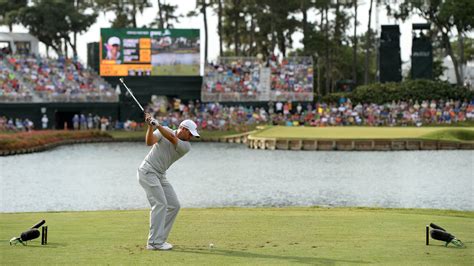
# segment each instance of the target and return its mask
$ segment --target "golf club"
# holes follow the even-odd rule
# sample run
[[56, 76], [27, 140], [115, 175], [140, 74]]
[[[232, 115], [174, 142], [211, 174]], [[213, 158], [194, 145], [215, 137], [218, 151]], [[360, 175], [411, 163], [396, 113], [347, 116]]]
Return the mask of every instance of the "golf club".
[[[144, 109], [137, 99], [135, 97], [131, 90], [130, 90], [123, 80], [123, 78], [119, 78], [119, 80], [124, 86], [127, 90], [138, 105], [142, 111], [143, 113], [144, 111]], [[156, 119], [152, 118], [150, 123], [154, 126], [158, 125], [158, 121]]]
[[26, 231], [22, 232], [20, 236], [18, 237], [13, 237], [10, 241], [10, 245], [15, 245], [18, 243], [22, 243], [20, 244], [26, 245], [27, 241], [29, 241], [38, 238], [40, 235], [40, 231], [37, 229], [47, 222], [44, 220], [40, 220], [39, 222], [34, 225], [29, 229]]
[[430, 223], [430, 227], [435, 228], [430, 231], [431, 238], [441, 241], [445, 242], [445, 246], [448, 246], [450, 243], [457, 247], [461, 248], [465, 247], [461, 240], [458, 239], [453, 235], [448, 232], [443, 228], [440, 226], [433, 223]]
[[43, 225], [46, 221], [44, 220], [42, 220], [40, 221], [31, 227], [31, 229], [35, 229], [36, 228], [37, 229]]

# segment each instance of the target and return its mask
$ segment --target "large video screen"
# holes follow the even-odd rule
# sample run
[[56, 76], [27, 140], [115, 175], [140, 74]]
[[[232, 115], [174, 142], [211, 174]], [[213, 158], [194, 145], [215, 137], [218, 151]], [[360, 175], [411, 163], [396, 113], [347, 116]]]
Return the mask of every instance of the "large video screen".
[[101, 28], [100, 55], [100, 76], [192, 76], [200, 74], [200, 40], [199, 29], [153, 29], [131, 28]]

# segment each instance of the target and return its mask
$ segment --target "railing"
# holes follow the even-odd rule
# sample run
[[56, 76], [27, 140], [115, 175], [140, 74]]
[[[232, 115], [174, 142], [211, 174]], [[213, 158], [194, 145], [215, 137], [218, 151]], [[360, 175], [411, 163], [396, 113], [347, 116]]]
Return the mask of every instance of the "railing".
[[73, 95], [59, 94], [55, 94], [47, 92], [38, 92], [35, 94], [39, 97], [35, 99], [32, 95], [6, 94], [0, 95], [0, 103], [18, 103], [49, 102], [119, 102], [119, 97], [115, 94], [110, 95], [100, 94], [77, 94]]
[[8, 103], [29, 102], [33, 102], [33, 96], [29, 95], [8, 94], [7, 94], [3, 94], [5, 95], [0, 95], [0, 102], [4, 103]]
[[89, 93], [83, 94], [57, 94], [50, 92], [36, 92], [44, 102], [118, 102], [119, 98], [118, 94], [113, 93], [109, 94]]
[[203, 102], [243, 102], [266, 101], [313, 101], [314, 95], [312, 92], [282, 92], [270, 91], [269, 96], [263, 96], [258, 93], [256, 94], [250, 95], [237, 92], [201, 92], [201, 98]]
[[313, 101], [314, 99], [314, 93], [312, 92], [284, 92], [270, 91], [270, 100], [275, 102], [278, 101]]

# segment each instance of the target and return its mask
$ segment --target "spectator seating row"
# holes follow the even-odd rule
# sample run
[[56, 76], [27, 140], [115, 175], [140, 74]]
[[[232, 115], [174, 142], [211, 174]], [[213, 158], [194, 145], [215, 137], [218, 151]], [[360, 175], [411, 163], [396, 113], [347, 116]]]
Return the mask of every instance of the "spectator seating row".
[[105, 81], [93, 71], [85, 67], [78, 61], [61, 57], [57, 59], [51, 59], [30, 55], [4, 55], [0, 61], [0, 100], [6, 102], [10, 101], [61, 102], [89, 102], [93, 101], [108, 102], [118, 102], [118, 96], [113, 88]]

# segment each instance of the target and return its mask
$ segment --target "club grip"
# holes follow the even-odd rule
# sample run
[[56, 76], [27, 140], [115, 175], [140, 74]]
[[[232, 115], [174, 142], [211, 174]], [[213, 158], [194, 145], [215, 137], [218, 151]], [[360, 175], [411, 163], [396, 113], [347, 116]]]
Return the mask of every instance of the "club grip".
[[45, 222], [45, 220], [42, 220], [40, 221], [31, 227], [31, 229], [36, 228], [36, 229], [43, 225]]

